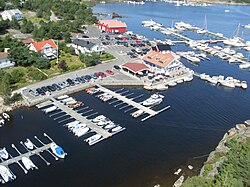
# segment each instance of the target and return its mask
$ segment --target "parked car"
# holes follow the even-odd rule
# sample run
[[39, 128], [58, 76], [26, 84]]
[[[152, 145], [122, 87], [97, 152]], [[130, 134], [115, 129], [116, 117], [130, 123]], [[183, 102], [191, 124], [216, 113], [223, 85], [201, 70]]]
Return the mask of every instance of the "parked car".
[[97, 79], [97, 76], [95, 74], [91, 74], [90, 77], [94, 79]]
[[121, 69], [120, 66], [116, 65], [114, 65], [113, 68], [119, 70]]
[[41, 95], [45, 95], [45, 93], [41, 88], [37, 88], [36, 91], [37, 93]]
[[114, 75], [114, 72], [110, 70], [106, 70], [106, 73], [112, 75]]
[[102, 78], [108, 76], [103, 72], [99, 72], [99, 74]]

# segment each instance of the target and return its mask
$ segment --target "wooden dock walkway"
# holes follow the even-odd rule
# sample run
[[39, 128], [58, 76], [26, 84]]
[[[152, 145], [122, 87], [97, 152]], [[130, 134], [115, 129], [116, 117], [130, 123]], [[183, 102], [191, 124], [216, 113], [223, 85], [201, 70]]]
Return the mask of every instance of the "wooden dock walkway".
[[50, 99], [53, 101], [53, 104], [66, 113], [76, 120], [82, 123], [83, 124], [85, 124], [91, 129], [97, 133], [101, 135], [105, 138], [107, 138], [111, 136], [112, 136], [112, 134], [98, 126], [93, 123], [85, 118], [81, 115], [75, 111], [70, 108], [69, 108], [55, 99], [53, 98]]
[[50, 148], [50, 147], [52, 143], [48, 143], [50, 144], [47, 144], [43, 146], [36, 148], [38, 149], [32, 150], [28, 152], [12, 158], [7, 160], [0, 163], [0, 165], [7, 166], [11, 164], [16, 163], [22, 159], [22, 157], [30, 157], [34, 155], [36, 155]]
[[106, 88], [101, 86], [101, 85], [98, 84], [95, 86], [99, 87], [100, 90], [111, 95], [115, 98], [136, 108], [145, 112], [146, 113], [147, 113], [152, 116], [157, 115], [155, 114], [159, 114], [157, 112], [136, 102], [131, 99], [126, 98], [126, 97], [112, 91]]

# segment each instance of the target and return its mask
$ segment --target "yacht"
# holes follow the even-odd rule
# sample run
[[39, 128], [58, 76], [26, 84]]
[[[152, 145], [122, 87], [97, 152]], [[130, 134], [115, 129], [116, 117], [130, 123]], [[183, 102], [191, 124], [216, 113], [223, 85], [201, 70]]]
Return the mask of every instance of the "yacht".
[[79, 121], [72, 121], [74, 122], [67, 123], [65, 126], [69, 128], [74, 126], [80, 123]]
[[53, 142], [53, 144], [52, 142], [50, 147], [52, 151], [57, 157], [61, 158], [65, 158], [66, 154], [62, 148], [62, 147], [59, 146]]
[[173, 82], [168, 83], [168, 86], [172, 87], [177, 85], [177, 83], [173, 81]]
[[230, 38], [226, 40], [225, 40], [222, 42], [226, 45], [230, 45], [236, 47], [244, 47], [245, 45], [242, 39], [243, 38], [235, 37], [234, 38]]
[[67, 95], [63, 95], [56, 98], [59, 100], [62, 100], [70, 97]]
[[4, 126], [5, 121], [2, 117], [1, 115], [0, 118], [0, 128], [3, 124]]
[[250, 29], [250, 24], [248, 24], [244, 26], [245, 28]]
[[221, 85], [232, 88], [235, 88], [235, 85], [233, 81], [229, 80], [221, 80], [220, 83]]
[[144, 85], [144, 87], [142, 87], [146, 90], [150, 90], [148, 91], [153, 90], [153, 87], [149, 85]]
[[105, 126], [104, 125], [104, 129], [110, 129], [115, 127], [116, 125], [112, 123], [113, 124], [109, 124]]
[[180, 79], [176, 81], [178, 84], [183, 83], [184, 80], [182, 79]]
[[96, 134], [86, 139], [85, 141], [90, 145], [94, 144], [95, 142], [99, 140], [102, 136], [100, 134]]
[[152, 95], [147, 99], [142, 102], [142, 105], [147, 106], [152, 106], [160, 104], [163, 100], [164, 96], [159, 94], [154, 94]]
[[22, 157], [22, 159], [21, 159], [23, 164], [27, 170], [33, 169], [31, 170], [35, 169], [33, 168], [37, 169], [37, 166], [27, 157]]
[[100, 115], [91, 120], [95, 123], [98, 123], [100, 121], [106, 120], [106, 117], [104, 115]]
[[27, 148], [31, 150], [34, 149], [34, 145], [28, 138], [24, 143], [24, 144]]
[[193, 76], [191, 74], [190, 76], [184, 77], [183, 81], [184, 79], [184, 82], [188, 82], [193, 80]]
[[8, 182], [13, 180], [17, 177], [13, 174], [12, 173], [7, 167], [6, 167], [2, 165], [0, 165], [0, 176], [1, 176], [3, 180], [2, 183]]
[[155, 86], [155, 89], [159, 91], [163, 91], [168, 89], [168, 86], [160, 84], [160, 85]]
[[1, 148], [0, 151], [0, 157], [4, 159], [8, 159], [9, 155], [6, 149], [7, 148]]
[[80, 129], [74, 134], [78, 137], [80, 137], [86, 134], [89, 130], [89, 128], [87, 127]]
[[217, 77], [213, 76], [214, 77], [210, 77], [206, 80], [215, 85], [219, 82], [218, 81]]
[[241, 87], [244, 89], [247, 89], [247, 82], [246, 81], [242, 81], [241, 83]]

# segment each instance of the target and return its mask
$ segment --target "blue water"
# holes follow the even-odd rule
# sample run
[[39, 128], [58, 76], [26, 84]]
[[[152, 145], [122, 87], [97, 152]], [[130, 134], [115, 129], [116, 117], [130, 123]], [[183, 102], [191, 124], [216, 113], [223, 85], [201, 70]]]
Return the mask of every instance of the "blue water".
[[[55, 161], [47, 152], [41, 153], [52, 164], [48, 167], [37, 155], [30, 158], [40, 169], [32, 171], [25, 175], [17, 164], [9, 166], [17, 176], [16, 181], [4, 185], [13, 187], [26, 186], [41, 186], [117, 187], [151, 187], [156, 184], [166, 187], [171, 186], [178, 177], [173, 174], [176, 169], [183, 168], [185, 176], [198, 173], [204, 159], [191, 159], [194, 157], [207, 154], [214, 149], [225, 132], [236, 124], [250, 118], [249, 112], [250, 104], [250, 91], [239, 89], [227, 89], [219, 86], [215, 86], [195, 78], [192, 82], [179, 85], [161, 93], [165, 95], [164, 103], [158, 108], [168, 105], [172, 105], [170, 109], [144, 122], [133, 119], [126, 113], [83, 92], [73, 95], [95, 111], [107, 116], [122, 126], [127, 127], [125, 131], [91, 147], [84, 142], [84, 137], [76, 138], [62, 126], [36, 108], [24, 108], [16, 110], [11, 113], [12, 121], [0, 129], [0, 147], [6, 147], [13, 157], [18, 154], [10, 147], [13, 142], [21, 152], [25, 152], [19, 142], [29, 138], [35, 142], [33, 136], [36, 135], [45, 142], [49, 141], [42, 135], [44, 131], [51, 136], [68, 154], [65, 160]], [[162, 23], [167, 26], [171, 26], [172, 20], [185, 21], [201, 27], [204, 23], [204, 16], [207, 15], [208, 29], [217, 32], [222, 32], [227, 36], [231, 36], [238, 24], [248, 24], [249, 6], [236, 6], [220, 5], [205, 7], [178, 7], [165, 3], [147, 3], [142, 6], [137, 6], [118, 3], [113, 4], [99, 4], [93, 8], [95, 12], [108, 13], [115, 12], [129, 17], [122, 19], [128, 24], [128, 29], [151, 38], [164, 39], [164, 35], [149, 30], [141, 26], [141, 20], [153, 19]], [[184, 64], [198, 72], [205, 72], [212, 75], [232, 76], [250, 82], [249, 72], [241, 70], [236, 66], [209, 56], [212, 60], [202, 62], [197, 67], [183, 61]], [[152, 93], [139, 88], [126, 88], [136, 95], [143, 94], [145, 99]], [[189, 50], [185, 45], [173, 46], [173, 51]], [[195, 165], [193, 174], [185, 168], [189, 164]], [[249, 32], [244, 30], [244, 38], [249, 41]], [[190, 32], [190, 37], [200, 37]], [[224, 9], [228, 9], [232, 12], [225, 13]]]

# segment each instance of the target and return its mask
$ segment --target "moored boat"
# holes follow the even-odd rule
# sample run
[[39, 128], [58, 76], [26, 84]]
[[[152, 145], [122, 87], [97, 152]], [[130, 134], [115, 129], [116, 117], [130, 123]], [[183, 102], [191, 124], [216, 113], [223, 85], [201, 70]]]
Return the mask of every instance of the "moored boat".
[[57, 106], [52, 106], [50, 107], [42, 110], [46, 113], [46, 114], [54, 111], [57, 110]]
[[111, 130], [112, 132], [116, 132], [122, 129], [122, 127], [120, 126], [118, 126], [116, 127]]
[[10, 120], [10, 116], [6, 113], [3, 113], [2, 115], [4, 119], [9, 120]]
[[85, 141], [90, 145], [94, 144], [94, 143], [100, 139], [101, 139], [102, 136], [100, 134], [96, 134], [86, 139]]
[[179, 177], [177, 181], [173, 184], [173, 187], [180, 187], [182, 184], [184, 180], [184, 176], [183, 175]]
[[136, 118], [143, 114], [145, 112], [142, 110], [138, 110], [134, 112], [130, 115], [135, 118]]
[[152, 106], [159, 105], [163, 100], [164, 96], [156, 93], [156, 94], [151, 95], [150, 97], [142, 102], [142, 105], [147, 106]]
[[1, 148], [0, 151], [0, 157], [4, 159], [8, 159], [9, 155], [5, 147], [3, 148]]
[[62, 147], [59, 146], [53, 142], [53, 144], [52, 142], [50, 147], [52, 151], [57, 157], [61, 158], [65, 158], [66, 154], [62, 148]]
[[37, 169], [37, 166], [27, 157], [22, 157], [22, 159], [21, 159], [23, 164], [27, 170], [33, 169], [32, 170], [35, 168]]
[[2, 178], [4, 182], [8, 182], [13, 180], [17, 177], [13, 174], [12, 173], [6, 166], [0, 165], [0, 175]]
[[246, 81], [242, 81], [241, 83], [241, 87], [244, 89], [247, 89], [247, 82]]
[[27, 148], [31, 150], [34, 149], [34, 145], [28, 138], [24, 143], [24, 144]]

